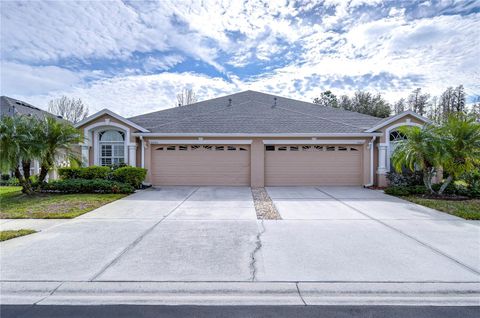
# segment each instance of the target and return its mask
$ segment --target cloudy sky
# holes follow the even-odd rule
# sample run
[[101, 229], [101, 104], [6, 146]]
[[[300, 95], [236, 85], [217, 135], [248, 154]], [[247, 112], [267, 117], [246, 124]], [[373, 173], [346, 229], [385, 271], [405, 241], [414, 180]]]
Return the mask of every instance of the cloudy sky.
[[125, 1], [83, 1], [27, 2], [1, 1], [1, 94], [21, 99], [44, 108], [50, 99], [64, 95], [82, 98], [90, 107], [91, 113], [106, 107], [126, 116], [172, 107], [176, 92], [185, 87], [194, 89], [200, 99], [251, 89], [309, 101], [327, 88], [338, 94], [351, 94], [358, 89], [381, 92], [390, 103], [419, 86], [432, 94], [440, 94], [446, 87], [464, 84], [470, 99], [480, 94], [480, 1], [383, 1], [379, 0], [271, 1], [251, 0], [173, 1], [163, 0], [159, 2]]

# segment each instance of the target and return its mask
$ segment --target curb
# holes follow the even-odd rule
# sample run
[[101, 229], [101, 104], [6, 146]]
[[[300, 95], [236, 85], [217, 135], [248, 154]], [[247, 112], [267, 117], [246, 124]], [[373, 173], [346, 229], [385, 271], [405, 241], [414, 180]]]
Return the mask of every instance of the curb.
[[480, 306], [480, 283], [358, 283], [264, 282], [95, 282], [0, 282], [0, 304], [32, 305], [111, 305], [118, 304], [141, 305], [306, 305], [391, 305], [426, 306]]

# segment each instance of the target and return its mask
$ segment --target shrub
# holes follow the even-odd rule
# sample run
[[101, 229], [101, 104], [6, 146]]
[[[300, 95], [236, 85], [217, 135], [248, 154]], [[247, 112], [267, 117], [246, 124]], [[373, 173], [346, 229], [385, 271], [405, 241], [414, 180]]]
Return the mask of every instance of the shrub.
[[68, 179], [75, 179], [79, 178], [81, 168], [59, 168], [58, 171], [58, 173], [61, 179], [65, 180]]
[[147, 171], [146, 169], [136, 167], [126, 166], [127, 167], [122, 167], [115, 170], [111, 172], [111, 178], [116, 181], [125, 183], [130, 185], [136, 188], [139, 188], [145, 178]]
[[[457, 194], [457, 188], [453, 182], [451, 182], [444, 191], [443, 193], [452, 195]], [[443, 183], [432, 184], [432, 188], [434, 191], [438, 191], [439, 190]]]
[[8, 174], [2, 174], [0, 180], [1, 181], [7, 181], [12, 177]]
[[19, 180], [15, 177], [11, 177], [7, 180], [0, 180], [0, 186], [20, 186]]
[[99, 166], [89, 166], [91, 167], [71, 168], [60, 168], [59, 171], [60, 178], [64, 180], [73, 179], [86, 179], [90, 180], [95, 179], [108, 179], [111, 170], [109, 167]]
[[466, 174], [463, 177], [464, 181], [467, 183], [468, 195], [471, 197], [475, 198], [479, 198], [480, 196], [480, 171], [477, 170]]
[[120, 168], [127, 167], [129, 166], [125, 163], [116, 163], [118, 164], [113, 164], [109, 166], [111, 169], [112, 170], [116, 170]]
[[406, 196], [410, 194], [409, 190], [407, 187], [403, 186], [392, 186], [387, 188], [383, 191], [387, 194], [397, 196]]
[[134, 192], [134, 189], [131, 185], [109, 180], [97, 179], [93, 179], [89, 180], [85, 179], [68, 179], [66, 180], [58, 180], [45, 183], [41, 185], [41, 191], [46, 192], [74, 193], [123, 193], [128, 194]]
[[91, 167], [86, 167], [80, 168], [80, 172], [78, 178], [82, 179], [86, 179], [90, 180], [95, 179], [107, 179], [111, 170], [109, 167], [101, 166], [89, 166]]
[[414, 186], [389, 186], [389, 187], [385, 189], [385, 193], [397, 196], [418, 195], [427, 193], [426, 192], [426, 190], [425, 186], [421, 185], [418, 185]]
[[389, 181], [389, 185], [392, 186], [412, 186], [423, 185], [423, 173], [420, 171], [410, 172], [412, 171], [407, 171], [400, 173], [392, 172], [388, 172], [387, 175], [387, 180]]
[[427, 192], [425, 186], [423, 185], [415, 185], [417, 186], [413, 186], [407, 187], [409, 194], [413, 194], [417, 195], [424, 194]]

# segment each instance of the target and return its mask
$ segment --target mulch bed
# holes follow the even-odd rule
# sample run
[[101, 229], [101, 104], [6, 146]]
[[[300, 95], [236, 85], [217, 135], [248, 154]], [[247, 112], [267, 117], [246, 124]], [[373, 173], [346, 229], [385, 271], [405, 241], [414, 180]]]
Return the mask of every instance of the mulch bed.
[[266, 220], [281, 220], [281, 216], [274, 205], [266, 190], [262, 186], [257, 188], [253, 188], [251, 189], [257, 216], [257, 219]]

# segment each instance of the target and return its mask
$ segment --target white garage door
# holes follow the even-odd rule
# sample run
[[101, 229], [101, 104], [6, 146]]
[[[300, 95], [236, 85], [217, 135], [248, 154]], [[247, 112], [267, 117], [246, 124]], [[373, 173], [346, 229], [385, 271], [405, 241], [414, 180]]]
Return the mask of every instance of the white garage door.
[[233, 185], [237, 186], [250, 185], [250, 147], [247, 145], [152, 145], [152, 181], [153, 185]]
[[362, 185], [362, 146], [342, 145], [265, 145], [265, 182], [267, 186], [326, 185]]

